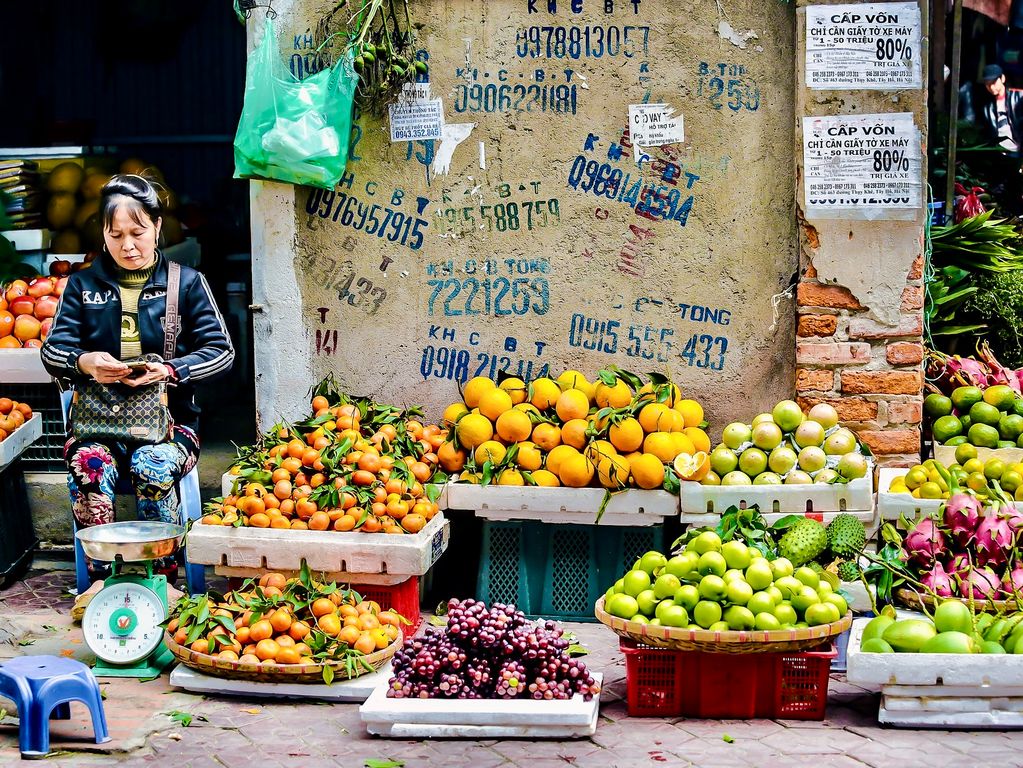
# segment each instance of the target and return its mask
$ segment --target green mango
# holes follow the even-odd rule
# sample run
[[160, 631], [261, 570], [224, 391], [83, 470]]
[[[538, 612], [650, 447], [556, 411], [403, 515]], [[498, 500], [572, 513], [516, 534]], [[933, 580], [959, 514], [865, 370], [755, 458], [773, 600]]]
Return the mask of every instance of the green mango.
[[998, 643], [1004, 638], [1011, 628], [1008, 620], [1001, 618], [995, 621], [983, 634], [984, 641], [992, 641]]
[[938, 633], [931, 621], [916, 619], [905, 619], [894, 622], [882, 633], [882, 639], [890, 645], [897, 652], [918, 652], [923, 645]]
[[986, 640], [980, 644], [980, 652], [984, 654], [1006, 654], [1005, 650], [998, 642]]
[[[935, 627], [940, 634], [952, 631], [965, 634], [971, 634], [974, 630], [973, 615], [967, 605], [958, 600], [950, 599], [942, 602], [934, 611], [933, 620]], [[983, 633], [983, 629], [979, 625], [976, 630]]]
[[861, 651], [865, 653], [894, 653], [893, 647], [879, 637], [874, 637], [862, 643], [861, 647]]
[[975, 652], [975, 643], [971, 636], [959, 631], [946, 631], [933, 636], [919, 647], [919, 653], [966, 654]]
[[989, 613], [981, 613], [976, 620], [975, 629], [983, 635], [989, 627], [994, 623], [995, 617]]
[[864, 643], [871, 639], [881, 637], [886, 629], [895, 622], [895, 618], [885, 615], [879, 615], [870, 620], [862, 632], [861, 643]]

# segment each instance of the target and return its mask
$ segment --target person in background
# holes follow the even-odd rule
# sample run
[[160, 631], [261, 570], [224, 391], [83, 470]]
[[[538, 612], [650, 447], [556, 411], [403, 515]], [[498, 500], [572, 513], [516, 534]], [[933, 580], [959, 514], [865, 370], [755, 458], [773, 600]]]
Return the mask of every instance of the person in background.
[[[73, 514], [80, 528], [114, 521], [114, 491], [119, 475], [127, 471], [137, 495], [140, 518], [178, 523], [176, 484], [197, 464], [200, 448], [194, 384], [229, 372], [235, 351], [206, 279], [192, 268], [181, 266], [178, 306], [179, 327], [173, 359], [146, 363], [145, 370], [133, 370], [124, 361], [151, 354], [162, 358], [167, 304], [168, 262], [158, 249], [163, 210], [156, 189], [145, 177], [130, 174], [114, 176], [102, 189], [100, 206], [104, 240], [103, 252], [90, 268], [74, 273], [67, 283], [41, 354], [43, 365], [54, 378], [72, 382], [89, 377], [103, 384], [121, 383], [133, 387], [164, 381], [168, 383], [168, 405], [174, 425], [171, 439], [158, 444], [103, 443], [69, 437], [64, 449]], [[90, 575], [94, 581], [105, 576], [104, 570], [90, 563]], [[165, 563], [160, 571], [176, 575], [176, 564]]]
[[1012, 157], [1019, 156], [1020, 146], [1023, 141], [1023, 90], [1006, 88], [1006, 77], [1001, 67], [996, 64], [985, 65], [982, 75], [982, 80], [991, 100], [982, 108], [983, 124], [993, 141]]

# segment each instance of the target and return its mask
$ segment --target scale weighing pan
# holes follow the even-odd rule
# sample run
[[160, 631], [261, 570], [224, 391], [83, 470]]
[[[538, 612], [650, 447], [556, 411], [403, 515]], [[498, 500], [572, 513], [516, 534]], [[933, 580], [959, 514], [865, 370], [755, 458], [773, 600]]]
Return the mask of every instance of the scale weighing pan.
[[93, 560], [135, 562], [153, 560], [169, 556], [175, 553], [180, 547], [186, 531], [183, 526], [161, 522], [139, 521], [126, 521], [98, 525], [82, 529], [76, 532], [76, 536], [81, 542], [85, 554]]

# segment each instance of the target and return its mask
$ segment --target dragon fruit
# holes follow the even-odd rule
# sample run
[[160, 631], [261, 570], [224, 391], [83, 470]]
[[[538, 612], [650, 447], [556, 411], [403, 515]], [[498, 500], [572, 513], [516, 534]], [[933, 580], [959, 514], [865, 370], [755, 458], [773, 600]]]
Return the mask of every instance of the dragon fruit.
[[934, 383], [940, 391], [950, 392], [959, 386], [977, 386], [984, 389], [988, 386], [990, 370], [986, 364], [972, 358], [964, 358], [957, 355], [951, 356], [930, 349], [927, 355], [927, 380]]
[[925, 518], [918, 522], [906, 537], [903, 544], [907, 559], [910, 559], [924, 567], [928, 567], [938, 558], [945, 554], [947, 550], [947, 540], [933, 519]]
[[962, 553], [953, 557], [948, 567], [948, 572], [956, 579], [961, 580], [965, 575], [973, 566], [970, 556], [964, 553]]
[[1002, 592], [1006, 597], [1011, 598], [1019, 596], [1023, 596], [1023, 564], [1018, 564], [1010, 571], [1006, 571], [1002, 581]]
[[920, 580], [923, 585], [931, 592], [937, 596], [942, 597], [951, 597], [953, 594], [953, 586], [952, 575], [947, 572], [941, 562], [935, 562], [929, 571], [922, 576]]
[[1021, 391], [1020, 387], [1019, 372], [1004, 366], [997, 360], [986, 339], [982, 344], [978, 345], [977, 349], [979, 358], [989, 367], [988, 386], [999, 384], [1007, 385], [1018, 393]]
[[968, 569], [960, 575], [960, 582], [959, 586], [960, 596], [969, 599], [996, 599], [1001, 587], [1001, 583], [996, 573], [989, 567]]
[[956, 493], [949, 498], [945, 505], [944, 516], [944, 521], [952, 536], [961, 546], [965, 546], [973, 539], [982, 514], [982, 507], [979, 501], [973, 496], [962, 493]]
[[999, 565], [1005, 562], [1014, 539], [1013, 532], [1007, 520], [995, 515], [984, 517], [976, 528], [975, 535], [975, 544], [978, 560], [981, 565]]

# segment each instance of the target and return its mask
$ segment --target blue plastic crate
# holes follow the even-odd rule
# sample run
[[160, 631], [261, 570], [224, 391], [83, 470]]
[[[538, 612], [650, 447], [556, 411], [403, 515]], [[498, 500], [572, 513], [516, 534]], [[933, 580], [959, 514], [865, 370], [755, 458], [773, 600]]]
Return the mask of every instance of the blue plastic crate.
[[594, 621], [593, 606], [600, 595], [646, 551], [663, 549], [663, 526], [633, 528], [589, 525], [550, 524], [539, 522], [484, 522], [477, 595], [484, 602], [513, 603], [528, 615], [575, 621]]

